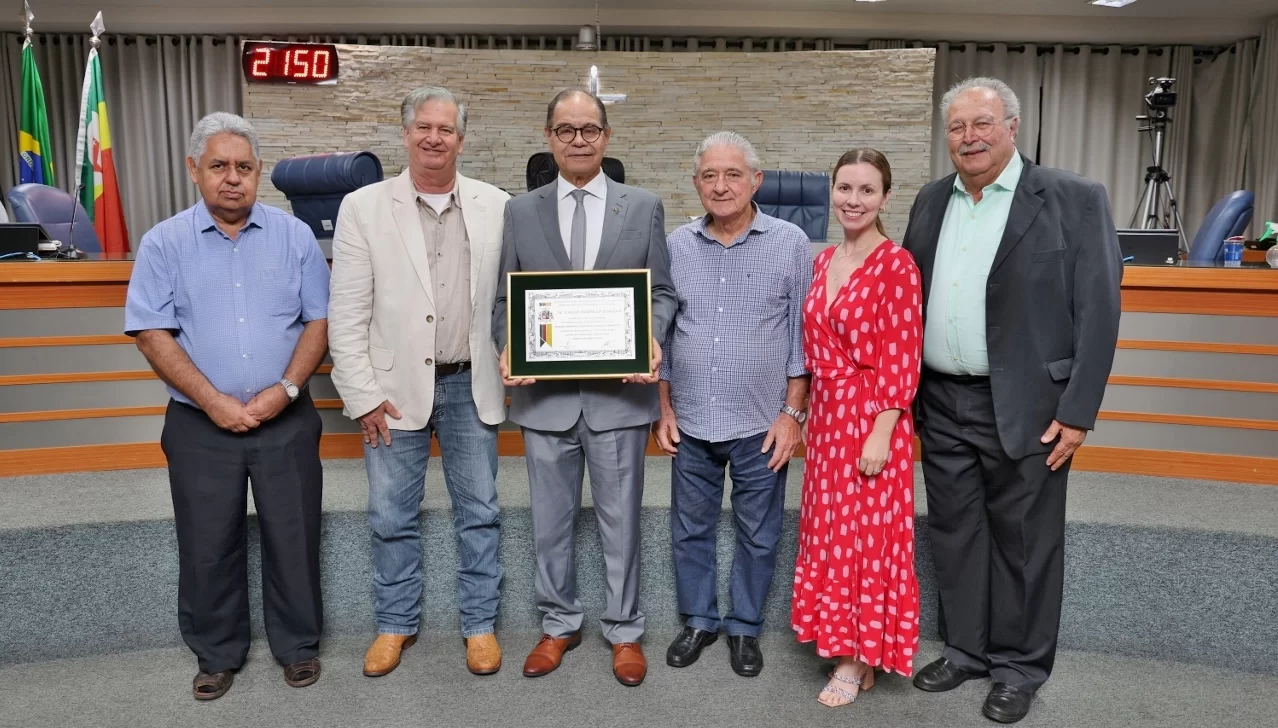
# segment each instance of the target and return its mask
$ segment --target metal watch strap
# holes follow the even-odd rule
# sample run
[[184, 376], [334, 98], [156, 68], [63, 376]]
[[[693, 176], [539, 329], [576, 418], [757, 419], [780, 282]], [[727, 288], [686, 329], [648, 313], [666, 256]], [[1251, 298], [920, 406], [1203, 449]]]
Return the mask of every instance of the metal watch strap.
[[788, 404], [784, 404], [781, 409], [781, 413], [788, 415], [795, 419], [799, 424], [803, 424], [807, 417], [806, 413], [789, 406]]
[[300, 395], [300, 388], [295, 384], [286, 378], [282, 378], [279, 382], [284, 389], [291, 402], [295, 402]]

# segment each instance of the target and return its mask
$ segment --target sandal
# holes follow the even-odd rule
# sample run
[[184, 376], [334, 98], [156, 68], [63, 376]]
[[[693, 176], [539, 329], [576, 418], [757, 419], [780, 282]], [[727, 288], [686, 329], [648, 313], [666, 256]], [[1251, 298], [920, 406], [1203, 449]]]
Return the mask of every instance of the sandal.
[[224, 695], [230, 688], [233, 682], [233, 673], [229, 670], [211, 674], [200, 671], [193, 680], [193, 695], [194, 699], [202, 701], [217, 699]]
[[856, 686], [859, 690], [855, 693], [836, 686], [832, 684], [828, 684], [822, 688], [821, 693], [829, 693], [842, 698], [845, 702], [834, 705], [822, 704], [828, 707], [841, 707], [855, 702], [864, 681], [862, 677], [851, 678], [838, 674], [837, 669], [830, 672], [828, 676], [834, 681]]
[[298, 688], [309, 686], [317, 681], [321, 671], [321, 664], [317, 656], [288, 665], [284, 669], [285, 682], [291, 687]]

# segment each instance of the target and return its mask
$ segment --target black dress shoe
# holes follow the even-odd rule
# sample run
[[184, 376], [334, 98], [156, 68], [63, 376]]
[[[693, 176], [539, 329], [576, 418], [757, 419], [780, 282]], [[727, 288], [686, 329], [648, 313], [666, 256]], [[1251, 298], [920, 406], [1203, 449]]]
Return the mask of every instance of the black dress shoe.
[[912, 681], [916, 688], [929, 692], [943, 692], [951, 690], [969, 680], [988, 676], [988, 672], [974, 673], [963, 670], [954, 663], [945, 658], [941, 658], [923, 667]]
[[987, 718], [1002, 723], [1014, 723], [1024, 718], [1030, 710], [1033, 694], [1001, 682], [996, 682], [986, 699], [983, 706], [983, 713]]
[[703, 649], [717, 641], [718, 633], [694, 628], [689, 626], [684, 628], [668, 648], [666, 659], [668, 665], [677, 668], [686, 667], [696, 662], [699, 658]]
[[733, 636], [729, 635], [728, 640], [731, 668], [739, 675], [745, 677], [753, 677], [758, 675], [763, 667], [763, 660], [757, 638], [749, 636]]

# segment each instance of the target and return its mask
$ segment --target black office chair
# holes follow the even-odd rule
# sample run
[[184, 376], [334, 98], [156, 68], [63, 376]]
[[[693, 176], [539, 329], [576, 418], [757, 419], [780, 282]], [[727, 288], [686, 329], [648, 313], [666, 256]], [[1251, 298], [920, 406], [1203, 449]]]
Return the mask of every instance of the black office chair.
[[[539, 152], [529, 157], [526, 170], [526, 178], [527, 192], [539, 188], [554, 181], [559, 174], [559, 170], [551, 152]], [[624, 166], [621, 161], [610, 157], [604, 157], [602, 164], [603, 171], [607, 177], [618, 183], [625, 184]]]

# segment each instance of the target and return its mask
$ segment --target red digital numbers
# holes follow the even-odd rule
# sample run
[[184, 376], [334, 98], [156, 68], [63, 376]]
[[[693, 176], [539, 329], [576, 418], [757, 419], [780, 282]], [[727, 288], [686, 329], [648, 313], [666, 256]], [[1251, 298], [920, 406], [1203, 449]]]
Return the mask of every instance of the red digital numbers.
[[258, 47], [253, 52], [253, 59], [251, 69], [251, 75], [255, 78], [270, 78], [269, 67], [273, 50], [271, 47]]
[[330, 45], [321, 45], [260, 42], [245, 44], [243, 64], [246, 78], [251, 81], [272, 82], [317, 83], [334, 80], [337, 74], [335, 47]]

